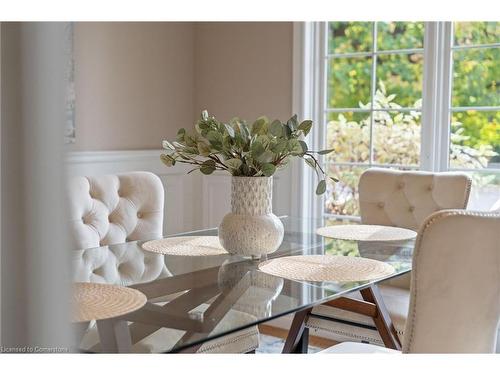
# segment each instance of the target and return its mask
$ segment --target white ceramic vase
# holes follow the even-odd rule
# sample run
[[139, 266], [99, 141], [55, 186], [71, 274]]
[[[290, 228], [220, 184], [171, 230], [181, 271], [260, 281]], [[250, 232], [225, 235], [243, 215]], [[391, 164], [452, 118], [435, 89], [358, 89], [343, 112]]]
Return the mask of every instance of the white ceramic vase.
[[219, 238], [222, 245], [229, 253], [258, 258], [262, 255], [271, 253], [277, 250], [282, 242], [284, 234], [283, 224], [279, 218], [272, 213], [272, 177], [232, 177], [231, 198], [231, 206], [232, 212], [227, 214], [223, 219], [219, 227]]

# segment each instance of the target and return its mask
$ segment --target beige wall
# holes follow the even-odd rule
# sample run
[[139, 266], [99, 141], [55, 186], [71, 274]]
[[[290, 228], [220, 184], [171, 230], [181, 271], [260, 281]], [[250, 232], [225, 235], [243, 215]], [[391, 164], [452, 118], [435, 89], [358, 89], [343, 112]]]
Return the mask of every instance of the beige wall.
[[194, 32], [192, 23], [76, 23], [75, 28], [75, 79], [76, 101], [76, 143], [69, 149], [76, 150], [113, 150], [136, 149], [159, 149], [163, 138], [175, 136], [174, 129], [193, 122], [193, 74]]
[[75, 31], [76, 144], [70, 146], [69, 150], [111, 150], [160, 149], [162, 138], [173, 138], [178, 128], [192, 125], [202, 109], [207, 109], [221, 120], [227, 120], [237, 115], [250, 121], [263, 114], [284, 119], [291, 115], [292, 91], [292, 23], [178, 23], [165, 22], [161, 23], [76, 23]]
[[262, 115], [286, 119], [291, 115], [292, 107], [292, 54], [293, 32], [292, 23], [267, 23], [263, 22], [247, 23], [214, 23], [196, 23], [196, 41], [195, 90], [196, 94], [195, 107], [197, 114], [203, 109], [207, 109], [221, 120], [226, 121], [237, 115], [250, 121]]

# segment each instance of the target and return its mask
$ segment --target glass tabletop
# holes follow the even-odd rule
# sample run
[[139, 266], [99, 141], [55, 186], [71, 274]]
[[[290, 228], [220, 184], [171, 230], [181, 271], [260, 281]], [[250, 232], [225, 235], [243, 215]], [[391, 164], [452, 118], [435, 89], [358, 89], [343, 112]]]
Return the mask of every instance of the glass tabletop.
[[[414, 241], [363, 242], [329, 239], [316, 235], [316, 229], [327, 224], [332, 225], [350, 223], [346, 220], [329, 220], [286, 217], [281, 219], [284, 225], [285, 233], [283, 242], [277, 251], [258, 261], [234, 255], [194, 256], [163, 255], [143, 250], [141, 246], [146, 241], [136, 241], [73, 252], [74, 281], [106, 283], [128, 286], [140, 290], [149, 299], [145, 306], [134, 312], [113, 320], [102, 321], [90, 325], [79, 337], [79, 348], [84, 351], [97, 352], [105, 350], [114, 339], [106, 336], [116, 334], [105, 325], [119, 321], [130, 337], [132, 352], [177, 352], [198, 346], [210, 340], [239, 331], [276, 318], [317, 305], [378, 282], [399, 276], [410, 271]], [[378, 280], [343, 283], [297, 281], [266, 274], [258, 269], [259, 263], [266, 259], [294, 255], [312, 255], [327, 254], [369, 258], [392, 264], [396, 272], [389, 276]], [[177, 236], [217, 236], [217, 228], [181, 234]]]

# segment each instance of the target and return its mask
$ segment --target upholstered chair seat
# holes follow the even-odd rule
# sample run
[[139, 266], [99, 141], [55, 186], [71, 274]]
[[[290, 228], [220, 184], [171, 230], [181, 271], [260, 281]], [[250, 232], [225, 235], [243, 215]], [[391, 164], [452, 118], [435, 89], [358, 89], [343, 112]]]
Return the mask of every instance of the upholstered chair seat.
[[[434, 173], [418, 171], [401, 171], [378, 168], [371, 168], [362, 174], [359, 184], [359, 201], [362, 224], [371, 224], [402, 227], [418, 231], [425, 219], [435, 212], [446, 209], [465, 209], [467, 205], [472, 181], [463, 173]], [[322, 305], [314, 308], [305, 325], [316, 334], [322, 331], [328, 332], [328, 336], [337, 341], [350, 341], [367, 342], [379, 345], [383, 345], [382, 339], [376, 329], [372, 318], [362, 315], [337, 309], [332, 307]], [[409, 302], [410, 286], [410, 273], [393, 279], [380, 285], [380, 291], [399, 337], [403, 337]], [[359, 293], [347, 295], [351, 298], [362, 299]]]
[[[402, 349], [403, 353], [494, 353], [496, 346], [500, 316], [500, 214], [472, 212], [461, 210], [446, 210], [431, 215], [424, 223], [420, 230], [413, 256], [410, 301], [406, 323]], [[374, 345], [347, 342], [327, 349], [325, 353], [393, 353], [394, 351]]]
[[[73, 278], [74, 282], [90, 282], [119, 284], [124, 286], [148, 282], [163, 276], [168, 276], [172, 273], [167, 269], [164, 255], [144, 252], [138, 248], [118, 245], [130, 241], [162, 238], [164, 199], [163, 185], [157, 176], [148, 172], [131, 172], [126, 174], [71, 178], [68, 185], [70, 224], [74, 250], [72, 254]], [[205, 343], [197, 352], [204, 353], [244, 353], [255, 350], [258, 346], [259, 338], [258, 330], [256, 326]], [[157, 352], [168, 351], [182, 335], [182, 331], [167, 328], [163, 328], [142, 339], [133, 346], [134, 352]], [[86, 350], [96, 345], [98, 335], [96, 325], [91, 323], [88, 330], [83, 336], [81, 347]], [[248, 322], [251, 316], [240, 311], [231, 310], [214, 330], [222, 331], [230, 318]], [[171, 298], [167, 298], [155, 303], [162, 305]], [[107, 245], [115, 245], [112, 249]]]

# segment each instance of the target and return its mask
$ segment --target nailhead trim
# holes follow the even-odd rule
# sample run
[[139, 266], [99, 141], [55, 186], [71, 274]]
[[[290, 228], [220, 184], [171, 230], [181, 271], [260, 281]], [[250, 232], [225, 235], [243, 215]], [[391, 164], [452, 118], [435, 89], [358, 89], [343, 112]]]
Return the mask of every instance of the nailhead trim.
[[[259, 335], [258, 331], [257, 333], [253, 332], [249, 332], [236, 337], [230, 340], [211, 345], [207, 345], [206, 347], [202, 347], [197, 353], [206, 353], [210, 352], [210, 351], [224, 346], [233, 344], [239, 341], [250, 337], [255, 335]], [[258, 346], [253, 345], [248, 347], [247, 348], [243, 353], [245, 353], [256, 349]]]

